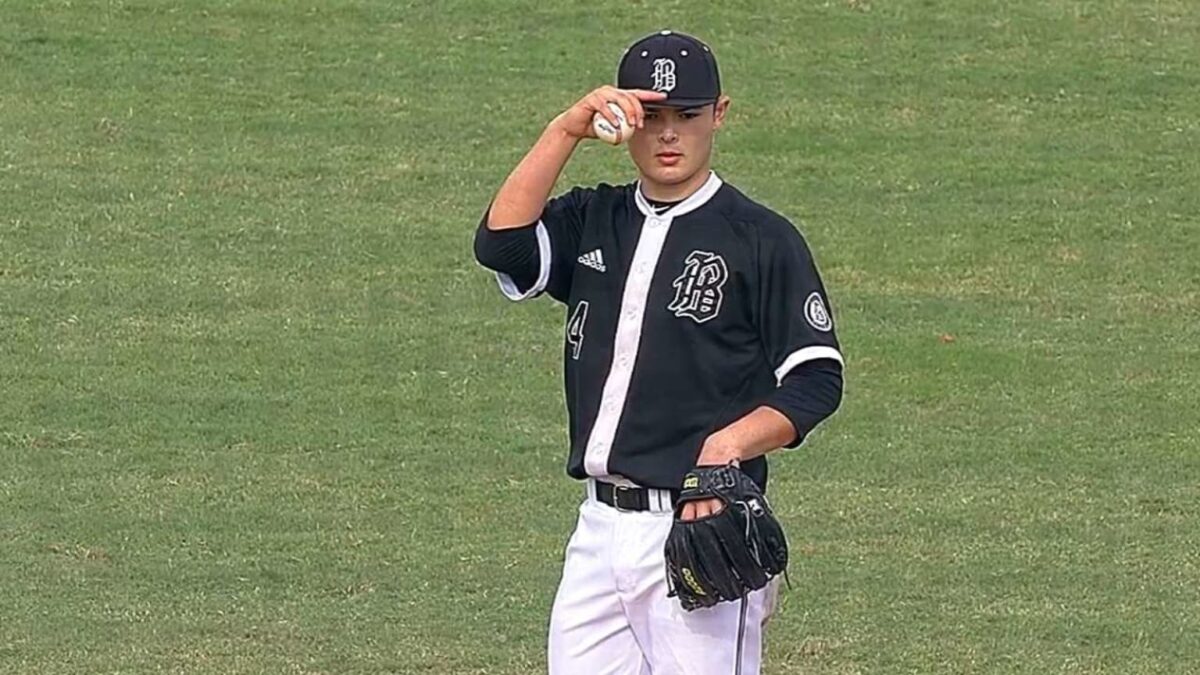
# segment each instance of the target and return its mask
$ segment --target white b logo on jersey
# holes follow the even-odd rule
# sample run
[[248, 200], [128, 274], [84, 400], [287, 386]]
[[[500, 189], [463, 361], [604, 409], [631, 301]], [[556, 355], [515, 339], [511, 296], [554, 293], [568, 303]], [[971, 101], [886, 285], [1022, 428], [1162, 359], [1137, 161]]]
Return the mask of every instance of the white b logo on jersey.
[[654, 69], [652, 73], [653, 81], [653, 90], [661, 92], [671, 92], [676, 86], [675, 62], [668, 58], [661, 58], [653, 60]]
[[828, 313], [819, 293], [814, 291], [807, 298], [805, 304], [804, 311], [806, 319], [811, 326], [815, 329], [822, 332], [829, 332], [832, 327], [832, 321]]
[[703, 323], [716, 317], [719, 313], [723, 297], [722, 288], [728, 278], [728, 272], [726, 264], [722, 257], [714, 253], [696, 250], [687, 256], [683, 273], [673, 281], [673, 286], [676, 290], [675, 298], [667, 307], [678, 317], [688, 317], [699, 323]]

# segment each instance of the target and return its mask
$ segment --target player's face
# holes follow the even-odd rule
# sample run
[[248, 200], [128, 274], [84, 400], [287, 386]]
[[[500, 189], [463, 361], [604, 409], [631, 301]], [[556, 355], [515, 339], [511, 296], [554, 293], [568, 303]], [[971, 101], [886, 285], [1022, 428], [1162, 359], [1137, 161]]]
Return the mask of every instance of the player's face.
[[[701, 173], [706, 178], [710, 163], [715, 132], [722, 124], [730, 101], [725, 96], [715, 104], [686, 109], [646, 106], [644, 126], [629, 139], [629, 152], [641, 175], [645, 187], [656, 188], [668, 194], [673, 186], [684, 187], [699, 179]], [[666, 194], [658, 196], [671, 198]]]

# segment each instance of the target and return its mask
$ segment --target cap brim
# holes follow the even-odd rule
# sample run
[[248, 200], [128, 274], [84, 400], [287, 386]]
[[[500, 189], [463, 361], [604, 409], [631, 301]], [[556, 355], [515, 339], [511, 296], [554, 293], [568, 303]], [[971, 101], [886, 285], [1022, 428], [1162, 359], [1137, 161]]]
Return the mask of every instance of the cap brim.
[[718, 99], [714, 98], [674, 98], [668, 97], [667, 99], [658, 101], [646, 101], [642, 104], [646, 107], [658, 107], [681, 108], [679, 109], [700, 107], [716, 103]]

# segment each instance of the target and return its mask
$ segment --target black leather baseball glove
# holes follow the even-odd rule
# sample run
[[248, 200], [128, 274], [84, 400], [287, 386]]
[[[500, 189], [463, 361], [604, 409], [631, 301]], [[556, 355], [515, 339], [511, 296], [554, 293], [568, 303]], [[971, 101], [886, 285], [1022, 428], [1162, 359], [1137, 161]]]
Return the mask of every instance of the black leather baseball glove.
[[[675, 519], [665, 545], [665, 555], [670, 597], [677, 597], [685, 610], [710, 607], [720, 602], [737, 600], [752, 591], [763, 587], [774, 577], [785, 571], [788, 557], [785, 535], [758, 486], [736, 466], [697, 467], [685, 477], [675, 511]], [[680, 520], [680, 513], [684, 504], [714, 497], [722, 500], [724, 508], [712, 515], [689, 521]]]

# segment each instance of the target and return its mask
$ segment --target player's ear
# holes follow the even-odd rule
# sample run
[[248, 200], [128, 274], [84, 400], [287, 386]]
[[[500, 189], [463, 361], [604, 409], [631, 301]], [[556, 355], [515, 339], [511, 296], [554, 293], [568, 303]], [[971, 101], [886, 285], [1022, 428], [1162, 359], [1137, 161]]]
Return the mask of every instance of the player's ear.
[[727, 95], [722, 95], [714, 105], [714, 128], [721, 128], [731, 101]]

